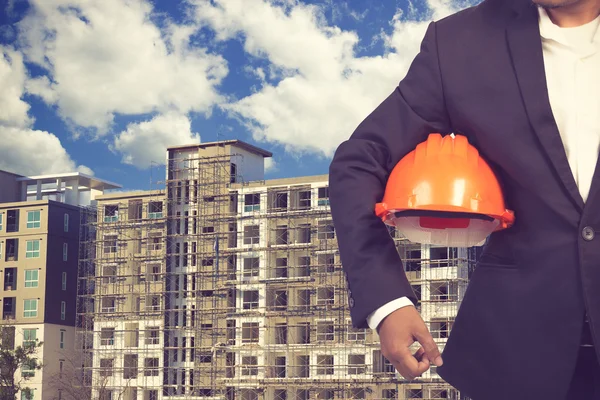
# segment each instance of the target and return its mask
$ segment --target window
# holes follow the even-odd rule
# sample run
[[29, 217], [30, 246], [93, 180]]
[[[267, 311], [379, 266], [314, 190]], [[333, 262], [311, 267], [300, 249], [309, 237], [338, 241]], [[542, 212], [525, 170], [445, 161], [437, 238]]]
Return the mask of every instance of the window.
[[318, 272], [321, 273], [333, 273], [335, 270], [335, 255], [332, 253], [326, 253], [324, 254], [319, 254], [318, 257]]
[[335, 234], [334, 227], [332, 220], [320, 220], [318, 226], [318, 239], [322, 240], [327, 239], [333, 239], [335, 238]]
[[333, 355], [317, 355], [317, 375], [334, 375], [334, 359]]
[[64, 213], [64, 232], [69, 232], [69, 214]]
[[453, 322], [452, 320], [442, 319], [431, 319], [431, 334], [434, 339], [441, 339], [448, 338]]
[[[297, 376], [299, 377], [303, 377], [308, 378], [310, 375], [310, 357], [306, 355], [301, 355], [296, 358], [297, 365], [298, 369], [297, 368], [298, 373]], [[306, 397], [301, 397], [297, 400], [305, 399], [308, 400], [308, 393], [306, 393]]]
[[66, 291], [67, 287], [67, 272], [62, 272], [62, 290], [65, 291]]
[[5, 261], [9, 262], [12, 261], [18, 261], [18, 254], [19, 242], [18, 244], [19, 239], [7, 239], [6, 242], [6, 252]]
[[33, 229], [40, 228], [41, 224], [41, 211], [37, 210], [38, 211], [28, 211], [27, 214], [27, 228], [29, 229]]
[[114, 222], [118, 221], [118, 205], [106, 205], [104, 208], [104, 222]]
[[231, 163], [230, 168], [230, 183], [235, 183], [237, 180], [237, 166], [235, 163]]
[[35, 376], [35, 369], [31, 364], [27, 363], [25, 364], [23, 364], [21, 368], [21, 376], [24, 378], [31, 378]]
[[242, 323], [242, 343], [258, 343], [259, 339], [259, 323], [251, 323]]
[[270, 310], [275, 311], [282, 311], [287, 309], [288, 303], [288, 298], [287, 291], [285, 290], [276, 290], [273, 294]]
[[306, 209], [311, 207], [311, 191], [309, 190], [305, 190], [307, 191], [303, 191], [299, 192], [299, 207], [303, 209]]
[[150, 275], [149, 279], [153, 282], [157, 282], [160, 281], [161, 275], [161, 264], [159, 263], [155, 263], [151, 264], [147, 264], [147, 270], [149, 271]]
[[60, 331], [60, 348], [63, 349], [64, 349], [65, 341], [66, 331], [62, 329]]
[[310, 257], [302, 256], [303, 257], [298, 257], [298, 276], [301, 277], [306, 277], [310, 276]]
[[160, 251], [162, 248], [162, 234], [158, 232], [153, 232], [155, 233], [150, 233], [148, 236], [148, 249], [151, 251]]
[[108, 377], [113, 375], [113, 369], [114, 359], [100, 359], [100, 368], [99, 375], [102, 377]]
[[103, 297], [101, 300], [101, 312], [107, 312], [105, 313], [115, 312], [116, 308], [115, 306], [116, 302], [114, 297]]
[[295, 344], [310, 344], [310, 333], [311, 331], [310, 322], [300, 322], [302, 323], [298, 323], [297, 330], [297, 343]]
[[1, 232], [3, 228], [4, 214], [0, 213], [0, 230]]
[[396, 399], [397, 397], [397, 390], [395, 389], [383, 389], [382, 392], [382, 398], [385, 399]]
[[117, 244], [118, 236], [116, 235], [107, 235], [105, 236], [104, 237], [104, 253], [107, 254], [116, 253], [117, 251]]
[[244, 244], [247, 245], [258, 244], [259, 242], [260, 236], [259, 229], [259, 225], [250, 225], [244, 227]]
[[332, 287], [319, 287], [317, 290], [317, 304], [320, 305], [329, 305], [334, 304], [334, 288]]
[[275, 325], [275, 344], [287, 344], [288, 328], [287, 324], [283, 323], [279, 323]]
[[39, 277], [39, 271], [37, 270], [25, 270], [25, 287], [28, 288], [38, 287]]
[[63, 320], [63, 322], [66, 318], [66, 303], [65, 301], [61, 301], [61, 320]]
[[348, 335], [348, 341], [364, 341], [366, 338], [366, 333], [364, 329], [355, 329], [352, 325], [351, 321], [348, 321], [347, 329]]
[[36, 337], [37, 329], [24, 329], [23, 332], [23, 345], [24, 347], [33, 346], [36, 344]]
[[[286, 361], [287, 361], [285, 356], [278, 356], [280, 357], [275, 357], [275, 376], [279, 378], [285, 378], [286, 376]], [[276, 400], [285, 400], [285, 391], [283, 391], [283, 397], [281, 393], [277, 394], [277, 390], [276, 392], [275, 397]]]
[[311, 241], [311, 225], [309, 224], [302, 224], [299, 226], [298, 233], [298, 237], [297, 239], [298, 243], [310, 243]]
[[37, 312], [38, 300], [36, 299], [28, 299], [24, 300], [24, 310], [23, 317], [26, 318], [33, 318], [37, 317]]
[[148, 209], [148, 218], [153, 219], [159, 219], [163, 217], [163, 203], [154, 201], [155, 202], [149, 202]]
[[4, 320], [9, 319], [15, 319], [16, 317], [16, 297], [3, 297], [2, 300], [3, 318]]
[[7, 222], [6, 231], [9, 232], [18, 232], [19, 228], [19, 210], [8, 210], [7, 213]]
[[269, 193], [269, 207], [270, 211], [280, 211], [288, 209], [288, 193], [283, 191], [281, 192], [273, 192]]
[[259, 193], [255, 193], [253, 194], [246, 194], [244, 197], [244, 212], [260, 211], [260, 195]]
[[244, 291], [243, 294], [243, 309], [246, 310], [254, 309], [258, 309], [259, 305], [259, 294], [258, 290], [253, 290], [249, 291]]
[[159, 376], [159, 359], [157, 358], [145, 358], [144, 363], [144, 376]]
[[257, 364], [258, 366], [257, 357], [255, 356], [245, 356], [243, 357], [242, 358], [242, 375], [245, 376], [249, 376], [258, 375], [258, 369]]
[[430, 268], [439, 267], [446, 267], [451, 266], [451, 260], [455, 258], [454, 254], [455, 252], [455, 248], [441, 247], [431, 247], [430, 250]]
[[317, 341], [334, 341], [334, 323], [331, 321], [317, 321]]
[[145, 344], [148, 345], [155, 345], [159, 344], [160, 340], [159, 335], [159, 327], [147, 327], [145, 333]]
[[[25, 388], [21, 390], [21, 400], [33, 400], [34, 398], [34, 394], [33, 390], [28, 388]], [[31, 376], [33, 376], [32, 374]]]
[[246, 277], [255, 277], [259, 275], [259, 258], [257, 257], [252, 257], [250, 258], [244, 258], [243, 269], [243, 276]]
[[17, 289], [17, 268], [12, 268], [8, 267], [4, 269], [4, 290], [7, 291], [12, 291]]
[[308, 311], [310, 310], [311, 298], [311, 291], [307, 289], [302, 289], [298, 291], [298, 305], [300, 310], [304, 311]]
[[348, 374], [352, 375], [361, 374], [365, 374], [366, 370], [365, 355], [363, 354], [349, 354], [348, 357]]
[[320, 187], [322, 188], [318, 188], [318, 206], [325, 206], [329, 205], [329, 188], [327, 187]]
[[136, 379], [138, 374], [138, 354], [125, 354], [124, 356], [123, 365], [124, 369], [123, 370], [123, 379]]
[[114, 345], [115, 333], [115, 328], [102, 328], [100, 338], [101, 336], [101, 346], [105, 346]]
[[68, 243], [63, 243], [63, 261], [68, 261]]
[[117, 269], [117, 265], [104, 265], [102, 268], [102, 280], [104, 284], [112, 283], [116, 283]]
[[26, 242], [26, 258], [39, 258], [40, 256], [40, 240], [30, 240]]
[[396, 370], [392, 363], [386, 358], [381, 354], [381, 350], [373, 350], [373, 370], [374, 374], [383, 374], [387, 375], [391, 374], [395, 374]]
[[288, 276], [288, 267], [287, 263], [288, 259], [284, 257], [280, 257], [282, 258], [276, 258], [275, 273], [275, 278], [287, 278]]
[[446, 281], [444, 282], [434, 282], [430, 284], [430, 300], [440, 302], [454, 301], [458, 301], [458, 281]]
[[151, 311], [160, 311], [160, 298], [161, 297], [153, 295], [155, 296], [148, 296], [148, 298], [146, 302], [146, 310]]
[[280, 225], [276, 227], [275, 240], [275, 244], [278, 245], [283, 245], [288, 244], [288, 226], [286, 225]]
[[356, 400], [361, 399], [365, 399], [365, 389], [361, 388], [353, 388], [348, 391], [348, 398], [351, 399]]

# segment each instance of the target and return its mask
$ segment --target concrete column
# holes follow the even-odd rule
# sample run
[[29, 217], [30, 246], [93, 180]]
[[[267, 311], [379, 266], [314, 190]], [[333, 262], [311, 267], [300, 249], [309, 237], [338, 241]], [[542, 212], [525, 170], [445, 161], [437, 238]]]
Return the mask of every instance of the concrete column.
[[57, 190], [57, 200], [61, 202], [64, 202], [64, 196], [62, 192], [62, 183], [63, 183], [61, 178], [57, 178], [56, 182]]
[[37, 180], [36, 191], [36, 200], [41, 200], [42, 198], [42, 182], [41, 180]]

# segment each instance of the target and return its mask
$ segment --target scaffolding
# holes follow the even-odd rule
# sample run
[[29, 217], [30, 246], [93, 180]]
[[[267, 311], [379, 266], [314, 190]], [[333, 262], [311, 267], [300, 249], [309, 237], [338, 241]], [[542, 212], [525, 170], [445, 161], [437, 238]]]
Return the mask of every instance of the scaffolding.
[[[82, 379], [92, 398], [103, 400], [214, 399], [235, 400], [376, 399], [461, 399], [460, 394], [440, 380], [433, 368], [421, 378], [406, 382], [381, 354], [376, 333], [351, 327], [345, 280], [329, 208], [327, 176], [265, 181], [245, 181], [244, 175], [257, 161], [245, 151], [220, 143], [212, 147], [169, 149], [164, 190], [102, 196], [97, 205], [82, 212], [78, 304], [78, 347], [83, 350]], [[411, 243], [389, 230], [405, 263], [406, 272], [421, 302], [418, 307], [436, 342], [443, 347], [467, 284], [475, 256], [468, 249], [432, 248]]]

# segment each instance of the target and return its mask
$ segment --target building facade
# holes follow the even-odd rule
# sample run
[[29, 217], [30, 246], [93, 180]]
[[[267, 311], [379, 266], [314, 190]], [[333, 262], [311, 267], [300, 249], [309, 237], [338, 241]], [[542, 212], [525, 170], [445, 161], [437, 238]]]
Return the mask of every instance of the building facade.
[[[81, 344], [85, 351], [84, 376], [95, 397], [105, 400], [207, 399], [276, 400], [301, 399], [458, 399], [461, 395], [442, 382], [433, 369], [416, 381], [405, 381], [381, 354], [377, 336], [370, 330], [356, 330], [351, 326], [344, 275], [330, 213], [327, 175], [264, 181], [264, 159], [272, 154], [238, 140], [168, 148], [164, 190], [98, 196], [97, 208], [91, 208], [81, 228], [83, 256], [80, 265], [80, 292], [78, 310]], [[410, 243], [391, 230], [407, 272], [420, 301], [419, 310], [438, 344], [443, 347], [467, 284], [476, 254], [472, 249], [434, 248]]]
[[3, 337], [10, 342], [9, 347], [23, 346], [38, 341], [43, 343], [35, 356], [44, 367], [40, 370], [20, 369], [16, 379], [27, 378], [23, 384], [28, 389], [19, 394], [21, 398], [36, 399], [51, 399], [68, 398], [56, 381], [66, 377], [67, 364], [71, 364], [76, 357], [75, 346], [75, 327], [80, 217], [81, 206], [91, 204], [96, 195], [119, 186], [81, 174], [68, 174], [48, 176], [25, 177], [0, 170], [0, 181], [2, 185], [2, 199], [0, 206], [0, 281], [2, 312], [2, 327], [9, 335]]

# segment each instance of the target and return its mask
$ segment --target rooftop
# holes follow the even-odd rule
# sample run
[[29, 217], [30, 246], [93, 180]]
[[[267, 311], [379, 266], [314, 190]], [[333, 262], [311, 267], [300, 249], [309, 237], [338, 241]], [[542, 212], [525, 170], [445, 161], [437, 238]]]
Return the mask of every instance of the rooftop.
[[171, 146], [167, 148], [168, 150], [189, 149], [197, 148], [202, 149], [212, 147], [230, 145], [236, 146], [261, 155], [265, 157], [272, 157], [272, 153], [268, 151], [248, 143], [240, 140], [235, 139], [233, 140], [227, 140], [212, 142], [208, 142], [196, 144], [183, 145], [179, 146]]
[[40, 182], [42, 184], [53, 184], [59, 179], [64, 181], [78, 179], [80, 189], [87, 189], [102, 190], [118, 189], [122, 187], [122, 186], [112, 182], [87, 175], [80, 172], [75, 172], [71, 173], [67, 173], [20, 177], [16, 179], [19, 182], [26, 182], [32, 184]]

